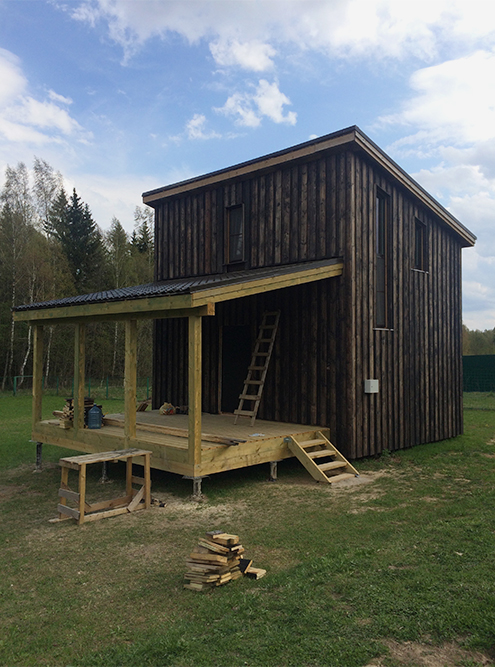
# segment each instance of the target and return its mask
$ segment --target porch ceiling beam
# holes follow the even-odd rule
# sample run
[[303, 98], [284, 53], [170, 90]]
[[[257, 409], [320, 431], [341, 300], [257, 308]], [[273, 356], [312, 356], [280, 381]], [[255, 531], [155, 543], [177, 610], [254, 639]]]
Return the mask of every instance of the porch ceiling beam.
[[326, 266], [280, 275], [276, 275], [256, 280], [250, 280], [245, 282], [215, 287], [215, 288], [201, 290], [192, 294], [193, 304], [198, 306], [208, 302], [218, 302], [235, 299], [255, 294], [272, 291], [338, 276], [342, 275], [343, 269], [343, 261], [339, 261]]
[[[187, 317], [191, 315], [204, 316], [212, 316], [216, 313], [214, 304], [207, 302], [198, 306], [191, 305], [191, 295], [180, 296], [180, 300], [187, 298], [189, 304], [184, 307], [174, 307], [176, 297], [160, 297], [96, 304], [70, 306], [62, 308], [27, 310], [14, 313], [14, 321], [28, 321], [32, 323], [66, 324], [87, 321], [119, 321], [143, 319], [159, 319]], [[171, 299], [170, 303], [162, 300]]]

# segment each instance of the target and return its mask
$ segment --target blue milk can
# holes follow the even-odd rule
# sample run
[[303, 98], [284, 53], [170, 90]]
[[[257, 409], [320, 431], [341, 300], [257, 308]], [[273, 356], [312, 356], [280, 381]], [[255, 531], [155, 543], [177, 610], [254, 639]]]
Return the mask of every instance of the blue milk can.
[[88, 411], [88, 429], [100, 429], [102, 425], [102, 421], [103, 415], [101, 410], [96, 404]]

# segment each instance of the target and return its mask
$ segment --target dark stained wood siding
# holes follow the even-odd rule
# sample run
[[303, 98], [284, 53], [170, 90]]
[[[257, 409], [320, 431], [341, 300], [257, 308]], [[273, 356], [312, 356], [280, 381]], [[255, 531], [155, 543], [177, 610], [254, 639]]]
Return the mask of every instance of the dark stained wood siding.
[[[281, 308], [280, 327], [259, 413], [260, 418], [330, 427], [335, 444], [353, 459], [451, 437], [462, 431], [461, 334], [461, 244], [457, 235], [369, 158], [345, 149], [303, 162], [289, 162], [280, 168], [159, 202], [156, 211], [156, 278], [163, 279], [224, 272], [224, 218], [226, 207], [243, 203], [246, 223], [246, 267], [253, 268], [335, 257], [344, 258], [344, 271], [341, 277], [216, 305], [216, 317], [203, 319], [203, 411], [218, 412], [221, 401], [221, 327], [229, 325], [251, 325], [253, 343], [264, 309]], [[155, 323], [155, 374], [153, 390], [155, 408], [165, 400], [180, 405], [187, 404], [187, 321], [162, 321]], [[392, 319], [389, 329], [376, 330], [375, 293], [376, 243], [375, 207], [377, 187], [390, 196], [389, 300]], [[414, 230], [416, 217], [426, 225], [428, 242], [428, 272], [414, 270]], [[364, 394], [364, 379], [379, 379], [379, 394]]]

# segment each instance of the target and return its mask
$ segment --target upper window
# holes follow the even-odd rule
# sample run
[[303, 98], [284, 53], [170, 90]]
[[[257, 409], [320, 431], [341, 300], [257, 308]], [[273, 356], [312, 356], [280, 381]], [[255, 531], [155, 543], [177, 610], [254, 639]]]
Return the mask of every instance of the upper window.
[[244, 210], [242, 205], [227, 208], [227, 220], [226, 249], [227, 263], [230, 264], [244, 261]]
[[423, 271], [428, 271], [427, 239], [427, 229], [425, 224], [419, 220], [415, 218], [414, 261], [414, 268]]
[[390, 321], [388, 289], [388, 272], [389, 268], [388, 264], [389, 246], [389, 196], [378, 188], [376, 198], [376, 277], [375, 275], [376, 285], [375, 293], [376, 315], [375, 320], [377, 328], [388, 328], [390, 325]]

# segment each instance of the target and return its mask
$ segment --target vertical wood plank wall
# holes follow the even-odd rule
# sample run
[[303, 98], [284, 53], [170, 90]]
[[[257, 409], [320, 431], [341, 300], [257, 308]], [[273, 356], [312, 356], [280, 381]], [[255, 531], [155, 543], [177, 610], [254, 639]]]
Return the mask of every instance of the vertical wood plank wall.
[[[335, 257], [345, 259], [342, 277], [216, 305], [216, 317], [203, 319], [203, 411], [217, 413], [220, 406], [221, 326], [250, 324], [253, 342], [264, 309], [280, 308], [283, 314], [259, 414], [259, 418], [330, 426], [335, 444], [352, 459], [450, 437], [462, 432], [461, 333], [461, 244], [457, 236], [371, 161], [357, 153], [343, 150], [304, 163], [288, 163], [280, 169], [161, 202], [156, 210], [156, 279], [165, 279], [224, 272], [224, 212], [227, 205], [244, 204], [246, 225], [246, 268], [252, 268]], [[187, 320], [163, 320], [155, 323], [155, 373], [153, 391], [155, 408], [166, 400], [178, 405], [187, 405]], [[392, 303], [393, 320], [389, 331], [375, 329], [375, 199], [377, 186], [391, 197], [391, 276], [389, 297]], [[428, 272], [413, 270], [415, 217], [426, 223], [428, 238]], [[364, 394], [364, 379], [379, 379], [379, 394]]]

